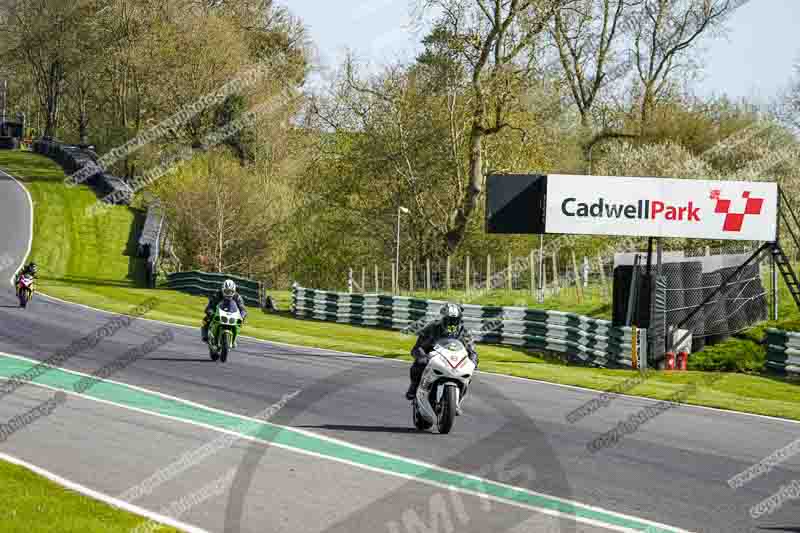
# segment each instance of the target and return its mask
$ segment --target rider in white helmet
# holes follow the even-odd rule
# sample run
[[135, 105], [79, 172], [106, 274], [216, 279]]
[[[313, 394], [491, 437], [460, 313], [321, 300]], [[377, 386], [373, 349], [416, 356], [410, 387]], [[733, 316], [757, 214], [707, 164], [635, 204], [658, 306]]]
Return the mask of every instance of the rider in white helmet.
[[208, 330], [211, 317], [219, 304], [224, 300], [232, 299], [238, 307], [243, 319], [245, 319], [247, 315], [243, 299], [237, 292], [237, 287], [233, 280], [227, 278], [224, 282], [220, 290], [211, 296], [205, 311], [205, 316], [201, 330], [202, 334], [202, 338], [204, 342], [208, 342]]

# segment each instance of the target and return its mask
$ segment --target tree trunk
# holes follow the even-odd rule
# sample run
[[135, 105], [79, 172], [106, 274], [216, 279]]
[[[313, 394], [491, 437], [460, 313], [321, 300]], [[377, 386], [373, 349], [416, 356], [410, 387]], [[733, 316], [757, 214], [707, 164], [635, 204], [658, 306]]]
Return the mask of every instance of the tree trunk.
[[652, 110], [653, 103], [653, 99], [652, 88], [650, 84], [645, 87], [642, 103], [641, 114], [642, 133], [643, 135], [650, 118], [650, 114]]
[[471, 215], [477, 207], [483, 184], [482, 155], [482, 141], [484, 133], [478, 124], [474, 122], [470, 135], [470, 157], [469, 170], [470, 182], [461, 206], [457, 209], [453, 226], [446, 234], [446, 244], [449, 254], [453, 254], [464, 239], [468, 222]]
[[62, 79], [62, 68], [59, 61], [56, 61], [51, 64], [48, 78], [47, 97], [47, 106], [45, 115], [45, 138], [54, 138], [57, 124], [59, 99], [60, 95]]
[[80, 146], [88, 146], [88, 123], [89, 121], [88, 114], [86, 111], [86, 107], [85, 102], [81, 101], [80, 105], [79, 126], [79, 142]]

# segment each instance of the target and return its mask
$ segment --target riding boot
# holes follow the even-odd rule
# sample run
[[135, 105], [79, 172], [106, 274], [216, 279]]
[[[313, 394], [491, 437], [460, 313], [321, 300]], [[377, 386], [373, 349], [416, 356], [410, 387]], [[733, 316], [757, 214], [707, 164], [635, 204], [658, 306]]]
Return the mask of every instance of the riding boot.
[[406, 394], [406, 399], [411, 400], [415, 398], [417, 389], [420, 382], [425, 365], [420, 365], [416, 362], [410, 367], [410, 378], [411, 382], [408, 390]]

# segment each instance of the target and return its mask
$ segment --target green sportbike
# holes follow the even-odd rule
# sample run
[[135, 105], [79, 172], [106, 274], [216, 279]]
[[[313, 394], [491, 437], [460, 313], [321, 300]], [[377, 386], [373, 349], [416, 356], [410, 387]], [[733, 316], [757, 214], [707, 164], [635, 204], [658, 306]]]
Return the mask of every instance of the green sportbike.
[[244, 319], [241, 314], [240, 310], [234, 301], [230, 300], [221, 302], [217, 307], [209, 322], [208, 339], [209, 352], [212, 361], [217, 361], [226, 362], [229, 352], [236, 347], [240, 329], [243, 325]]

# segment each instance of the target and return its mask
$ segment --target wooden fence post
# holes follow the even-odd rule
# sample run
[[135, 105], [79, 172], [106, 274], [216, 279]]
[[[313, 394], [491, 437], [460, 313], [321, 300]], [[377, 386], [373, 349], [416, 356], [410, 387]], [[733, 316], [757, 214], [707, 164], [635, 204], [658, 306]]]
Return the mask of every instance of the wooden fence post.
[[512, 271], [513, 267], [512, 260], [512, 256], [511, 252], [508, 253], [507, 272], [507, 290], [512, 292], [513, 288], [513, 273]]
[[609, 292], [608, 289], [607, 281], [604, 268], [604, 264], [602, 256], [598, 256], [598, 265], [600, 274], [602, 290], [603, 292], [603, 298], [608, 297]]
[[413, 264], [413, 260], [409, 260], [409, 292], [412, 293], [414, 292], [414, 275]]
[[576, 294], [580, 303], [582, 300], [582, 292], [581, 281], [578, 268], [575, 253], [573, 248], [571, 251], [571, 256], [575, 278], [575, 282]]
[[587, 256], [584, 255], [583, 258], [582, 270], [583, 278], [583, 287], [588, 289], [589, 285], [589, 281], [590, 265]]
[[362, 266], [361, 286], [361, 290], [362, 294], [367, 292], [366, 285], [366, 268]]
[[560, 282], [557, 265], [557, 253], [554, 251], [552, 255], [553, 273], [553, 279], [554, 289], [556, 292], [560, 292]]
[[470, 256], [466, 256], [465, 282], [465, 290], [466, 294], [469, 294], [470, 290]]
[[489, 290], [492, 288], [491, 285], [491, 254], [487, 254], [487, 258], [486, 279], [486, 289]]
[[379, 269], [377, 264], [375, 264], [374, 267], [374, 274], [375, 288], [375, 292], [378, 293], [380, 292], [379, 277]]
[[451, 289], [451, 257], [447, 255], [446, 262], [446, 290], [448, 293]]
[[541, 271], [541, 275], [542, 297], [542, 301], [539, 303], [543, 303], [547, 290], [546, 262], [545, 262], [543, 257], [540, 257], [541, 265], [542, 266]]
[[534, 252], [532, 249], [529, 255], [530, 279], [530, 290], [531, 296], [535, 295], [536, 284], [535, 273], [535, 259]]
[[395, 262], [391, 262], [392, 280], [392, 294], [397, 294], [398, 284], [396, 278], [397, 271]]

